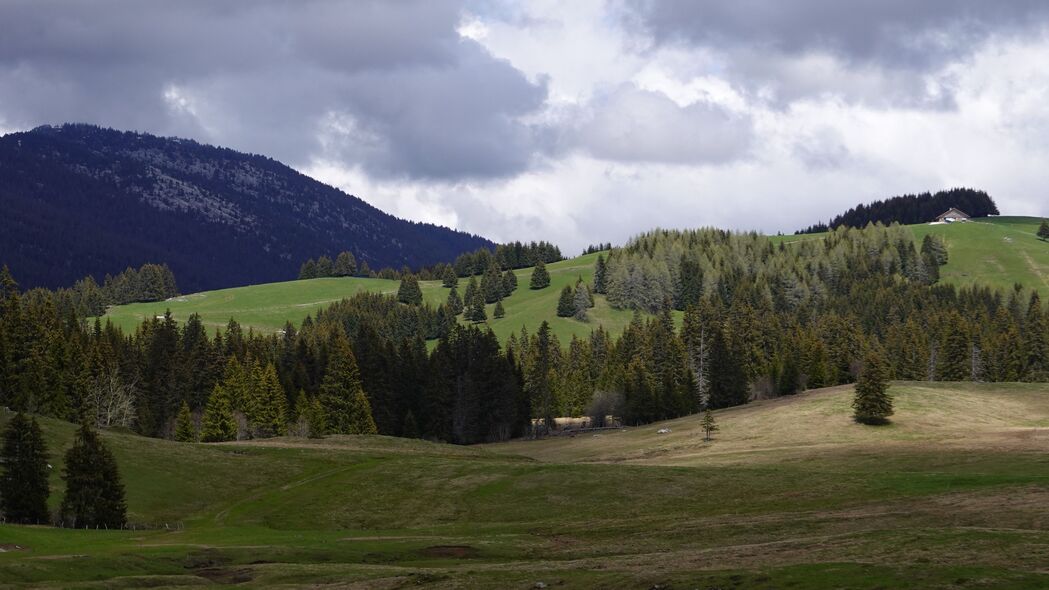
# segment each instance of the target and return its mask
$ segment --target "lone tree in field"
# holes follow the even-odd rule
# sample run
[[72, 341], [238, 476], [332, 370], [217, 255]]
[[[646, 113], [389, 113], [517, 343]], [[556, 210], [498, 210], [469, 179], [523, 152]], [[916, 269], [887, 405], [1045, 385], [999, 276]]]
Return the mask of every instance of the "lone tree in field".
[[189, 407], [187, 402], [183, 401], [176, 420], [175, 440], [179, 442], [195, 442], [197, 435]]
[[704, 431], [704, 440], [709, 441], [712, 439], [712, 433], [718, 431], [719, 427], [714, 418], [710, 409], [708, 408], [705, 412], [701, 424]]
[[496, 302], [496, 304], [493, 313], [495, 319], [502, 319], [505, 315], [505, 310], [502, 304], [501, 300]]
[[546, 288], [550, 283], [550, 277], [544, 263], [541, 260], [537, 262], [530, 279], [530, 288], [536, 290]]
[[114, 456], [95, 431], [85, 424], [78, 431], [72, 447], [66, 454], [63, 477], [66, 482], [66, 491], [59, 510], [61, 525], [72, 528], [121, 528], [126, 522], [126, 508], [125, 493]]
[[863, 367], [855, 387], [855, 396], [853, 401], [854, 417], [856, 422], [869, 425], [879, 425], [888, 423], [888, 417], [893, 414], [892, 397], [887, 393], [888, 385], [886, 364], [878, 352], [870, 352], [865, 358]]
[[1043, 219], [1038, 230], [1037, 235], [1040, 239], [1044, 241], [1049, 240], [1049, 220]]
[[420, 305], [424, 299], [417, 279], [415, 275], [409, 274], [402, 279], [397, 295], [397, 298], [400, 302], [411, 305]]
[[19, 412], [10, 422], [4, 433], [4, 440], [0, 460], [3, 470], [0, 476], [0, 512], [9, 523], [37, 524], [49, 521], [47, 502], [49, 494], [47, 451], [40, 427], [35, 419], [31, 420]]

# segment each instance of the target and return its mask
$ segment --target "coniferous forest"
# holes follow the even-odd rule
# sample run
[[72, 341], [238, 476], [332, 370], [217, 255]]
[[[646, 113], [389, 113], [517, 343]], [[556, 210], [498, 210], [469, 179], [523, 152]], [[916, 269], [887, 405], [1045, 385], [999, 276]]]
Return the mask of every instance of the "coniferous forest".
[[890, 224], [894, 222], [905, 225], [931, 222], [939, 215], [953, 207], [957, 208], [974, 218], [998, 215], [999, 211], [993, 200], [986, 192], [967, 188], [954, 188], [933, 194], [928, 192], [914, 195], [903, 195], [859, 205], [835, 217], [826, 223], [818, 223], [797, 232], [797, 234], [820, 233], [843, 226], [862, 228], [871, 223]]
[[[290, 434], [370, 433], [428, 438], [462, 444], [502, 440], [550, 425], [556, 416], [612, 416], [627, 424], [638, 424], [856, 380], [871, 352], [884, 358], [889, 379], [965, 381], [1049, 381], [1049, 334], [1045, 307], [1036, 295], [940, 285], [935, 280], [947, 253], [935, 238], [917, 244], [902, 227], [872, 226], [862, 230], [838, 228], [825, 240], [776, 245], [766, 237], [713, 230], [650, 232], [600, 258], [593, 285], [578, 284], [573, 294], [604, 293], [613, 306], [638, 310], [633, 321], [618, 338], [597, 327], [590, 336], [560, 343], [547, 324], [518, 332], [501, 344], [477, 317], [473, 326], [460, 325], [454, 305], [421, 305], [408, 280], [401, 301], [390, 295], [358, 294], [274, 335], [245, 331], [235, 322], [210, 335], [195, 316], [180, 325], [170, 315], [147, 320], [132, 334], [83, 317], [70, 291], [21, 290], [5, 269], [0, 290], [0, 404], [55, 417], [130, 428], [149, 436], [211, 441]], [[485, 290], [473, 279], [467, 296], [484, 310]], [[494, 271], [496, 290], [515, 289]]]

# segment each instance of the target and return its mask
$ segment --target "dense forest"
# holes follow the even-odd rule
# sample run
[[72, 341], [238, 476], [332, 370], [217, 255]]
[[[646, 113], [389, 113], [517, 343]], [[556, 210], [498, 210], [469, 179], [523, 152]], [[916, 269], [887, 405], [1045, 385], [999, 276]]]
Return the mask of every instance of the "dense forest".
[[[639, 310], [617, 339], [598, 327], [587, 337], [560, 343], [546, 323], [513, 335], [502, 347], [479, 317], [466, 326], [456, 318], [514, 288], [492, 264], [480, 281], [471, 278], [467, 306], [449, 285], [449, 303], [433, 308], [413, 296], [412, 277], [406, 277], [399, 295], [358, 294], [274, 335], [245, 331], [233, 320], [225, 329], [209, 335], [195, 316], [180, 325], [169, 316], [147, 320], [131, 335], [111, 325], [81, 320], [69, 292], [21, 291], [5, 270], [0, 288], [0, 404], [72, 420], [86, 416], [100, 426], [123, 426], [151, 436], [214, 440], [270, 435], [372, 432], [469, 444], [520, 435], [561, 415], [590, 415], [598, 424], [611, 416], [631, 425], [856, 380], [866, 355], [875, 350], [887, 359], [889, 378], [914, 380], [1049, 381], [1049, 334], [1045, 307], [1037, 296], [936, 284], [937, 268], [947, 260], [943, 245], [931, 237], [918, 245], [901, 227], [838, 228], [828, 239], [780, 246], [760, 236], [717, 231], [651, 232], [599, 259], [594, 285], [577, 284], [572, 295], [604, 292], [613, 305]], [[674, 308], [684, 309], [682, 322], [673, 320]]]
[[967, 188], [954, 188], [932, 194], [927, 192], [915, 195], [903, 195], [859, 205], [832, 219], [826, 223], [819, 223], [802, 230], [797, 231], [796, 234], [822, 233], [843, 226], [855, 228], [862, 228], [871, 223], [890, 224], [894, 222], [907, 225], [931, 222], [939, 215], [953, 207], [957, 208], [974, 218], [998, 215], [999, 211], [993, 200], [986, 192]]
[[186, 292], [294, 279], [302, 261], [319, 253], [349, 250], [373, 268], [432, 265], [493, 244], [484, 238], [429, 224], [406, 221], [384, 213], [360, 199], [316, 181], [272, 159], [183, 140], [83, 125], [45, 126], [0, 137], [0, 197], [5, 213], [0, 219], [0, 263], [18, 270], [23, 286], [65, 287], [89, 273], [100, 284], [105, 273], [154, 261], [168, 263]]

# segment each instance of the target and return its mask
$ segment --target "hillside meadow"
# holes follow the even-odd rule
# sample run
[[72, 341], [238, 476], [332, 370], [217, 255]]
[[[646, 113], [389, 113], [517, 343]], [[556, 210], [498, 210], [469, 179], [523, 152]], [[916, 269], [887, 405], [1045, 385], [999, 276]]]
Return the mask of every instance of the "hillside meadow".
[[[279, 330], [289, 321], [296, 326], [306, 317], [334, 302], [362, 291], [396, 294], [399, 281], [362, 278], [323, 278], [256, 285], [185, 295], [164, 302], [140, 303], [112, 307], [104, 317], [127, 331], [132, 331], [145, 319], [162, 315], [169, 309], [179, 322], [193, 313], [199, 313], [204, 324], [213, 329], [225, 327], [231, 318], [248, 328], [267, 333]], [[928, 234], [941, 236], [949, 249], [949, 262], [941, 268], [941, 281], [960, 286], [979, 284], [1010, 291], [1016, 283], [1049, 294], [1049, 243], [1037, 239], [1036, 232], [1041, 219], [1030, 217], [994, 217], [963, 223], [936, 225], [924, 224], [909, 226], [918, 241]], [[597, 295], [587, 322], [556, 316], [557, 301], [563, 286], [575, 284], [576, 280], [592, 281], [594, 264], [598, 254], [590, 254], [548, 265], [552, 285], [536, 292], [527, 288], [532, 268], [516, 270], [520, 287], [503, 302], [507, 317], [497, 320], [493, 318], [494, 305], [487, 305], [488, 325], [502, 341], [525, 326], [532, 333], [544, 319], [563, 343], [573, 336], [586, 336], [599, 324], [614, 335], [620, 334], [632, 317], [632, 311], [612, 309], [603, 296]], [[437, 305], [445, 301], [448, 291], [437, 281], [422, 281], [420, 285], [426, 302]], [[821, 239], [820, 233], [800, 236], [771, 236], [772, 241], [788, 243]], [[466, 279], [460, 279], [460, 296], [465, 288]]]
[[[721, 429], [709, 443], [701, 437], [697, 416], [616, 431], [470, 447], [382, 437], [334, 436], [319, 440], [288, 438], [224, 444], [183, 444], [115, 432], [103, 434], [118, 458], [126, 484], [133, 531], [79, 531], [0, 525], [0, 588], [177, 587], [227, 583], [249, 587], [472, 588], [595, 587], [610, 588], [1043, 588], [1049, 585], [1049, 525], [1044, 508], [1049, 499], [1049, 391], [1040, 385], [896, 383], [891, 389], [898, 409], [889, 427], [862, 427], [850, 421], [851, 387], [832, 388], [715, 412]], [[53, 506], [61, 495], [61, 453], [70, 443], [73, 425], [43, 419], [53, 458]]]

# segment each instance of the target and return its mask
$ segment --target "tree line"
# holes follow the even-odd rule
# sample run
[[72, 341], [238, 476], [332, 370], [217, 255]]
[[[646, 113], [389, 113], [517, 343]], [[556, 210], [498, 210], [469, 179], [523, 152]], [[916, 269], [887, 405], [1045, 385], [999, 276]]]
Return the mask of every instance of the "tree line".
[[917, 194], [897, 196], [886, 199], [858, 205], [824, 223], [818, 223], [794, 233], [799, 234], [822, 233], [844, 226], [855, 228], [862, 228], [874, 223], [890, 224], [894, 222], [907, 225], [931, 222], [939, 215], [954, 207], [974, 218], [1000, 214], [993, 200], [986, 192], [967, 188], [953, 188], [933, 194], [928, 192]]

